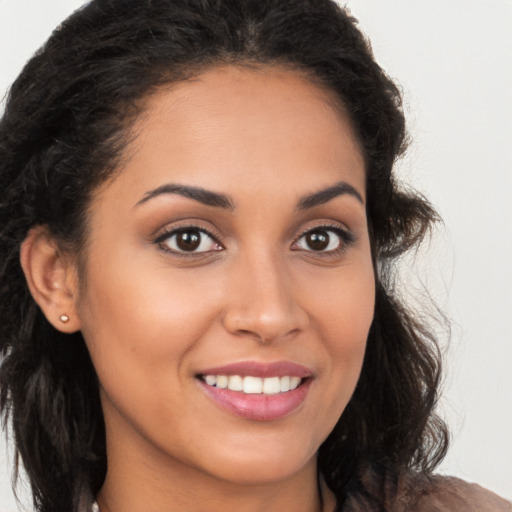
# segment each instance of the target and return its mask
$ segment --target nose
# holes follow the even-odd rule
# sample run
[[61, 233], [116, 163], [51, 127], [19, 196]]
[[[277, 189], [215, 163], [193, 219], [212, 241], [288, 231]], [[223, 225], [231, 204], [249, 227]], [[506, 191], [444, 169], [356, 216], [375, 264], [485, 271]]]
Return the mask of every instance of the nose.
[[250, 336], [265, 344], [291, 337], [305, 330], [309, 322], [307, 313], [300, 305], [299, 289], [290, 272], [279, 258], [270, 254], [263, 255], [247, 257], [236, 263], [230, 274], [230, 284], [227, 292], [228, 298], [223, 317], [223, 323], [226, 330], [237, 336]]

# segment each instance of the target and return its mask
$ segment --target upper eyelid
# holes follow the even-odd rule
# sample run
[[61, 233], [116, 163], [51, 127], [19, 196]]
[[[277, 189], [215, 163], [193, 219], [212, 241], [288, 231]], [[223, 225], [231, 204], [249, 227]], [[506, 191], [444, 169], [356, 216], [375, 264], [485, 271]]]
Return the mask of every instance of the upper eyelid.
[[352, 231], [347, 227], [341, 224], [335, 223], [331, 223], [327, 222], [325, 223], [321, 223], [313, 225], [302, 230], [300, 232], [295, 238], [293, 243], [294, 243], [304, 236], [309, 232], [321, 229], [328, 231], [330, 230], [334, 231], [338, 231], [346, 234], [352, 237], [355, 236]]
[[191, 230], [197, 230], [209, 236], [218, 243], [222, 245], [219, 239], [220, 235], [215, 229], [207, 228], [202, 226], [196, 222], [186, 222], [180, 223], [170, 226], [168, 225], [158, 230], [152, 237], [155, 242], [158, 243], [182, 231]]

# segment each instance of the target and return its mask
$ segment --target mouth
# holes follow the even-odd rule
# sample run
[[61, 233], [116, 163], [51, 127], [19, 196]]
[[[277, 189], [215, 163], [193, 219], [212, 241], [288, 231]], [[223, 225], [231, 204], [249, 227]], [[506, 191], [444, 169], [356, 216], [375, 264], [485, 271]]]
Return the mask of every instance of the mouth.
[[313, 378], [312, 371], [302, 366], [286, 362], [266, 364], [244, 362], [206, 370], [196, 375], [198, 381], [208, 397], [223, 410], [245, 419], [261, 421], [278, 420], [288, 415], [300, 407], [305, 400]]
[[217, 375], [209, 374], [207, 375], [199, 375], [199, 377], [206, 385], [221, 389], [225, 389], [250, 395], [260, 394], [267, 395], [274, 395], [291, 391], [300, 386], [304, 379], [297, 376], [290, 375], [267, 377], [261, 377], [248, 375], [244, 376], [240, 375]]

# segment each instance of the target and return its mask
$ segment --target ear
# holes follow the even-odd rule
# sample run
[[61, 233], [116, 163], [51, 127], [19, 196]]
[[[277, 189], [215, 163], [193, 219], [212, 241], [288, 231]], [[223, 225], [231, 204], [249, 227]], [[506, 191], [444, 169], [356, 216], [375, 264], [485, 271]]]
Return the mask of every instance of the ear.
[[77, 303], [78, 277], [75, 263], [69, 255], [60, 249], [56, 241], [45, 226], [37, 226], [29, 231], [27, 236], [21, 245], [20, 258], [21, 265], [32, 296], [43, 312], [49, 322], [58, 330], [65, 333], [77, 332], [81, 327], [77, 312]]

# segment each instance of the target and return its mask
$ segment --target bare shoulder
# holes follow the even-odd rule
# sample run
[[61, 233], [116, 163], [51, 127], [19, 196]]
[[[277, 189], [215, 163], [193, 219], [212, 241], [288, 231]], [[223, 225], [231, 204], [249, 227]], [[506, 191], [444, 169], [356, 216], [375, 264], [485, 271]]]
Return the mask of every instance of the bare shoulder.
[[428, 478], [428, 484], [424, 485], [423, 489], [417, 499], [416, 510], [419, 512], [456, 512], [460, 511], [469, 512], [512, 512], [512, 503], [505, 500], [494, 493], [476, 484], [467, 482], [458, 478], [453, 477], [439, 476], [435, 475]]

